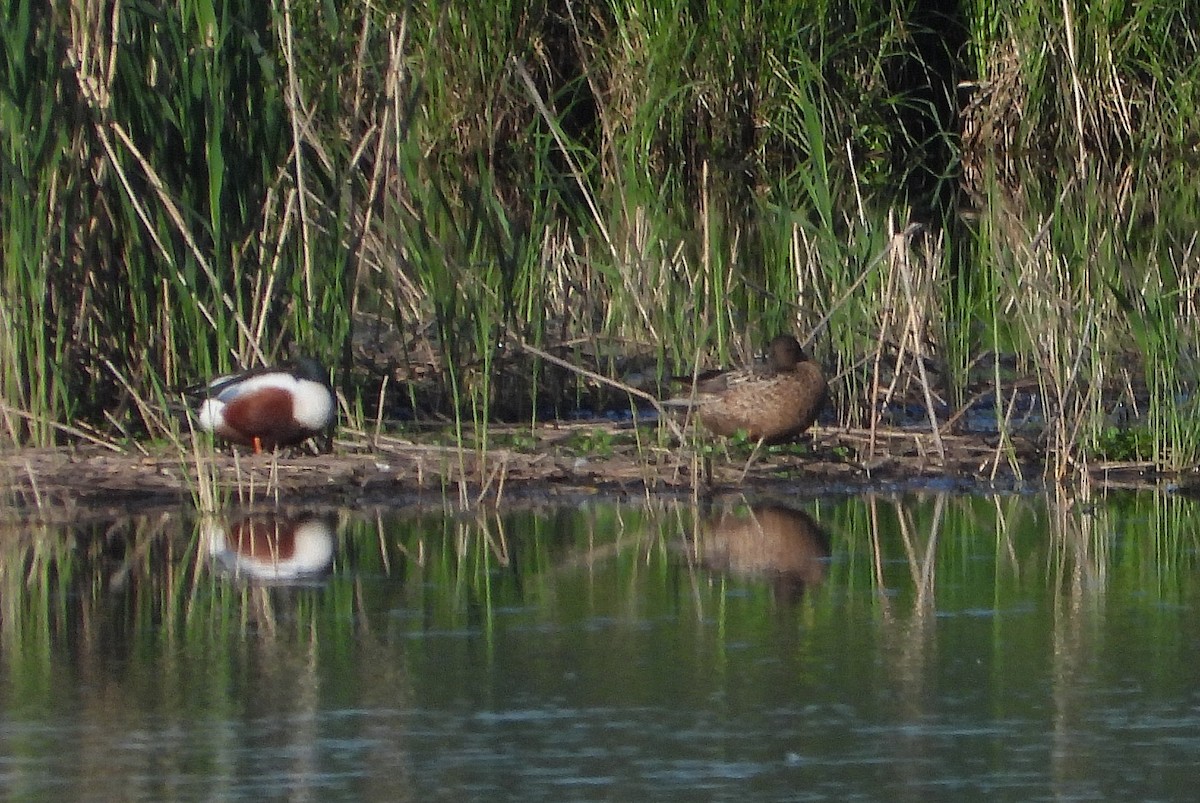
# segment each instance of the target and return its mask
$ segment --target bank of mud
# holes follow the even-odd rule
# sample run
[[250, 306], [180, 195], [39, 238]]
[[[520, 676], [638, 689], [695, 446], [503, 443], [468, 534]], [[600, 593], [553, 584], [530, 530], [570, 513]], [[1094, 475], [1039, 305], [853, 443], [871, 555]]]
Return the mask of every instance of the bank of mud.
[[[331, 507], [494, 504], [509, 499], [560, 499], [599, 494], [615, 498], [739, 493], [803, 498], [835, 493], [929, 487], [956, 490], [1036, 488], [1045, 483], [1044, 456], [1034, 441], [974, 435], [933, 436], [926, 431], [820, 429], [799, 445], [759, 452], [747, 469], [748, 448], [681, 448], [654, 445], [653, 429], [637, 433], [630, 427], [586, 423], [544, 426], [531, 435], [528, 429], [493, 427], [487, 450], [443, 444], [445, 433], [420, 436], [344, 437], [326, 454], [291, 453], [254, 455], [217, 446], [185, 452], [166, 446], [119, 450], [95, 445], [21, 450], [0, 454], [0, 508], [8, 519], [69, 520], [194, 505], [214, 496], [221, 505], [282, 504], [290, 506]], [[1170, 480], [1141, 464], [1094, 465], [1073, 479], [1125, 487], [1148, 486]]]

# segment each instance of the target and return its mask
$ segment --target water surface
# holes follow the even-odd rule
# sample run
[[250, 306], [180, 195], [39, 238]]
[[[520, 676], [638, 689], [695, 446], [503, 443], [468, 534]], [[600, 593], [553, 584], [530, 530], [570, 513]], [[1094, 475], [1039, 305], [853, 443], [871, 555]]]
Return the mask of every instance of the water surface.
[[605, 504], [481, 513], [365, 511], [328, 516], [230, 516], [207, 523], [172, 514], [67, 530], [43, 527], [7, 533], [0, 554], [0, 783], [14, 798], [263, 799], [821, 800], [958, 798], [987, 793], [1010, 799], [1189, 798], [1194, 755], [1200, 754], [1200, 631], [1195, 610], [1197, 531], [1192, 501], [1146, 492], [1084, 502], [1039, 496], [871, 496], [693, 508], [673, 502], [644, 507]]

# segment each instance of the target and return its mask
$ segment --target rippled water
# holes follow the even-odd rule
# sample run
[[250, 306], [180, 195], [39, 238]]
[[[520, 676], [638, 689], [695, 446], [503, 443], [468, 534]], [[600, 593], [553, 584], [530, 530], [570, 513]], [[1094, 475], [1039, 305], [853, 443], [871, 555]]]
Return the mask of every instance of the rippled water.
[[1083, 502], [1036, 496], [871, 496], [748, 505], [738, 500], [701, 511], [673, 502], [644, 507], [603, 504], [483, 513], [344, 512], [335, 516], [234, 516], [210, 522], [165, 515], [63, 530], [45, 527], [6, 532], [0, 552], [0, 785], [16, 798], [233, 799], [812, 800], [959, 798], [987, 793], [1010, 799], [1191, 798], [1193, 758], [1200, 753], [1200, 628], [1196, 611], [1197, 518], [1191, 501], [1145, 492]]

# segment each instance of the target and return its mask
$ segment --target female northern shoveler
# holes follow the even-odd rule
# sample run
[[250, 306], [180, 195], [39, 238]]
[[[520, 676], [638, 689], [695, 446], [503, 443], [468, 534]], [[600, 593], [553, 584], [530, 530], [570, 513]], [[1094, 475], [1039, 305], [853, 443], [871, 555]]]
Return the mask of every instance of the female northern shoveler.
[[296, 445], [326, 429], [333, 420], [335, 409], [333, 394], [326, 371], [312, 359], [302, 358], [290, 368], [259, 368], [237, 374], [218, 377], [195, 393], [204, 399], [197, 412], [199, 427], [229, 441], [253, 447], [255, 453], [281, 446]]
[[[790, 335], [779, 335], [769, 343], [767, 361], [762, 365], [736, 370], [709, 372], [696, 376], [692, 396], [667, 400], [669, 405], [696, 407], [701, 423], [716, 435], [729, 436], [744, 430], [752, 439], [766, 443], [778, 442], [800, 434], [813, 424], [827, 400], [828, 390], [826, 381], [819, 367], [808, 358], [796, 338]], [[692, 377], [676, 378], [691, 384]]]

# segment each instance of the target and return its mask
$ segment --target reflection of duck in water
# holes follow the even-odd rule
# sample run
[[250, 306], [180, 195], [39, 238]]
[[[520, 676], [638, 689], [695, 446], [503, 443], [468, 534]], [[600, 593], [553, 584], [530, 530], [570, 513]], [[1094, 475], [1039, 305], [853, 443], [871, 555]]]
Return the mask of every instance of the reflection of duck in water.
[[827, 575], [830, 545], [828, 536], [810, 516], [802, 511], [778, 505], [762, 505], [739, 511], [726, 511], [702, 522], [696, 537], [695, 546], [700, 562], [710, 569], [732, 575], [765, 577], [772, 580], [776, 588], [786, 599], [796, 600], [807, 590], [821, 585]]
[[[820, 368], [806, 354], [797, 339], [790, 335], [779, 335], [769, 343], [766, 363], [737, 370], [707, 372], [696, 376], [692, 396], [669, 399], [664, 404], [694, 407], [702, 424], [717, 436], [731, 436], [740, 430], [746, 432], [751, 439], [771, 443], [799, 435], [813, 424], [827, 400], [827, 383]], [[691, 383], [692, 377], [676, 377], [678, 381]]]
[[334, 528], [328, 520], [312, 514], [293, 518], [268, 514], [249, 515], [228, 525], [213, 521], [202, 524], [202, 540], [207, 543], [209, 553], [220, 566], [234, 575], [262, 581], [285, 581], [319, 576], [329, 570], [332, 564]]

